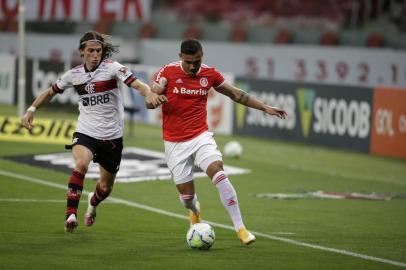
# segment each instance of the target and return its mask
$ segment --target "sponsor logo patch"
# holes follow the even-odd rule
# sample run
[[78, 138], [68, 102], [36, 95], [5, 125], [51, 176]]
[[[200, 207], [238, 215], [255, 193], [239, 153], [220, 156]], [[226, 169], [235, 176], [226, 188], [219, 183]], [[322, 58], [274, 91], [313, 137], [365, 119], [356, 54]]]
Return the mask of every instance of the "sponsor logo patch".
[[208, 85], [208, 81], [206, 77], [202, 77], [200, 80], [200, 84], [202, 87], [206, 87]]
[[121, 67], [118, 72], [122, 74], [123, 75], [127, 74], [128, 70], [128, 68], [126, 67]]

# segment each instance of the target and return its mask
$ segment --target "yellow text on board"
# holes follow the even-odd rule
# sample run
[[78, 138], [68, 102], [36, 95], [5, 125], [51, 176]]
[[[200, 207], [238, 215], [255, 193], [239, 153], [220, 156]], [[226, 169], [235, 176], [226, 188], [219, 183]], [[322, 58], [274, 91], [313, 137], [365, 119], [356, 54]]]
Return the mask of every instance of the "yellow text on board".
[[72, 136], [76, 126], [76, 120], [60, 119], [34, 118], [32, 130], [28, 130], [20, 126], [20, 120], [18, 117], [6, 116], [0, 116], [0, 141], [14, 141], [38, 143], [61, 144], [69, 144], [72, 140]]

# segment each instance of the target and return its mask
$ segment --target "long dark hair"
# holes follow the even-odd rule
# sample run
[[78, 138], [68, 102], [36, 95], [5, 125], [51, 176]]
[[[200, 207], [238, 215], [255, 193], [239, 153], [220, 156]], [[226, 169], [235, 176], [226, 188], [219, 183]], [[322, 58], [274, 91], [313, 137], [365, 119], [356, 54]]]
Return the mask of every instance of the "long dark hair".
[[95, 31], [89, 31], [84, 34], [81, 38], [79, 42], [79, 50], [83, 50], [85, 48], [87, 40], [88, 41], [96, 41], [101, 43], [102, 45], [102, 60], [109, 58], [115, 53], [119, 53], [119, 46], [117, 45], [113, 45], [111, 42], [111, 36], [99, 33]]

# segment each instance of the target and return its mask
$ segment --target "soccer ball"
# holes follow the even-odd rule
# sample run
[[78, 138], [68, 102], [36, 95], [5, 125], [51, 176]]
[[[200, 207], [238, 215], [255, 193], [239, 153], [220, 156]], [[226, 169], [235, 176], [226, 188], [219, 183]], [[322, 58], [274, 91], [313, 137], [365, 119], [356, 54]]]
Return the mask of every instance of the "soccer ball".
[[224, 155], [227, 157], [237, 158], [241, 156], [243, 152], [243, 149], [240, 143], [236, 141], [229, 141], [231, 142], [226, 143], [224, 147]]
[[196, 223], [191, 226], [188, 231], [186, 236], [187, 244], [193, 249], [204, 250], [208, 250], [214, 244], [215, 240], [215, 233], [213, 227], [206, 223]]

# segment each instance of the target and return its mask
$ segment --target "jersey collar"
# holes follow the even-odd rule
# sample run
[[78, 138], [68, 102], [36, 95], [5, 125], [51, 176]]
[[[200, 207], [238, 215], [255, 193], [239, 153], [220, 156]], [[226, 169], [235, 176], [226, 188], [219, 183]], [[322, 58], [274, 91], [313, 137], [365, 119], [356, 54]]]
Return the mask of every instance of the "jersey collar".
[[84, 64], [84, 69], [86, 73], [93, 72], [97, 69], [104, 60], [101, 60], [98, 65], [91, 70], [88, 70], [86, 64], [85, 62]]
[[[186, 75], [191, 76], [193, 76], [189, 74], [183, 69], [182, 62], [183, 61], [179, 61], [179, 64], [181, 69]], [[194, 76], [197, 76], [199, 74], [201, 70], [201, 66], [200, 66], [198, 71], [197, 72]]]

